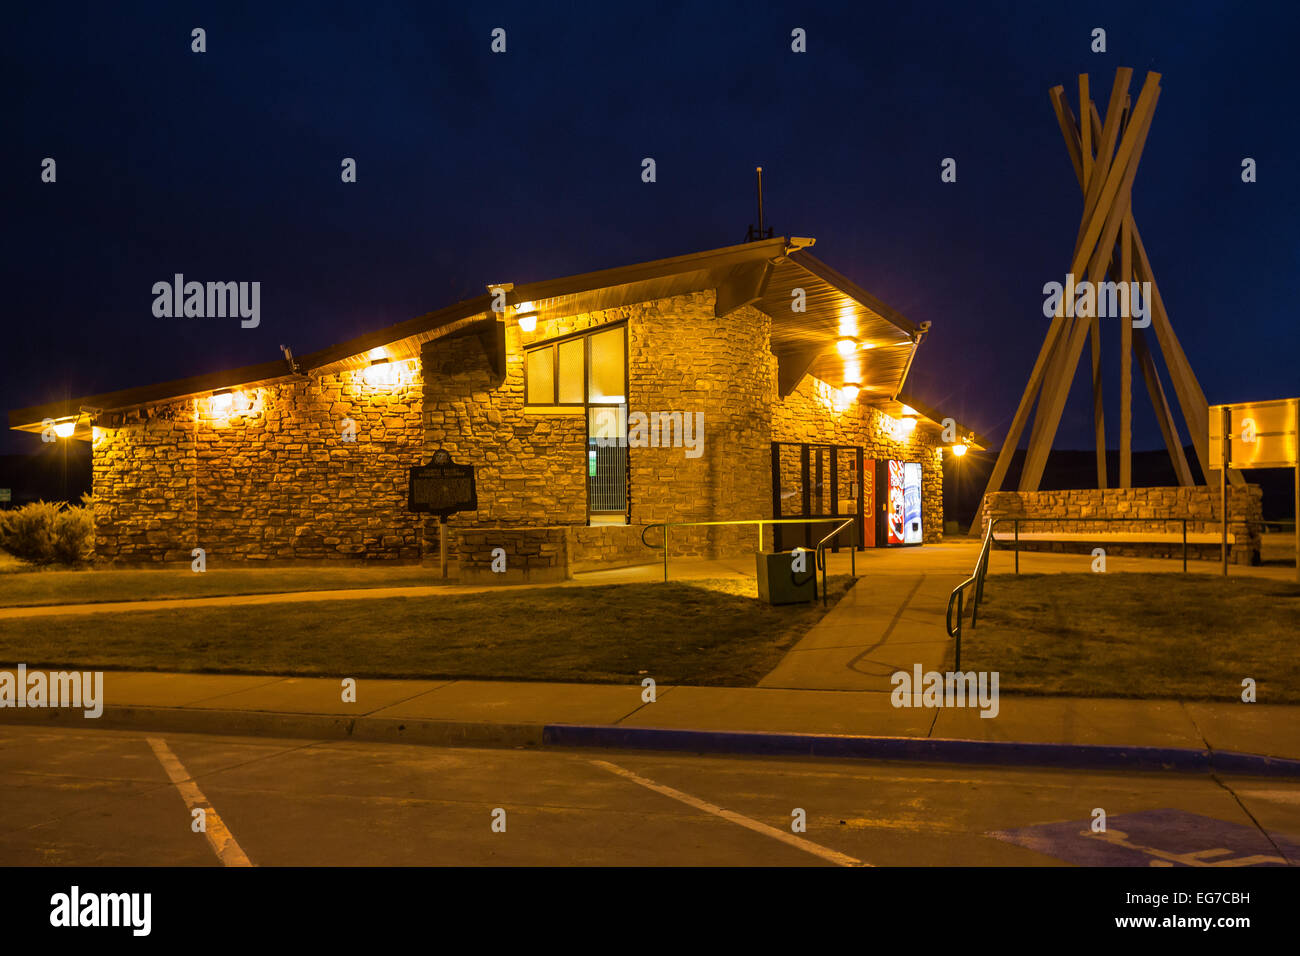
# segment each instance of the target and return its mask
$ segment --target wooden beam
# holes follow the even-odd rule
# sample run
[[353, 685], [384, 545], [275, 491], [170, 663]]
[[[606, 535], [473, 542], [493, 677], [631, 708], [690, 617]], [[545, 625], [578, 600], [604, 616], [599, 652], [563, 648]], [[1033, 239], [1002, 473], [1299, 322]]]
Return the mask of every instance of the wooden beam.
[[1191, 473], [1178, 434], [1172, 413], [1161, 384], [1155, 362], [1146, 342], [1145, 335], [1140, 331], [1134, 338], [1133, 343], [1170, 458], [1180, 485], [1185, 487], [1193, 485]]
[[784, 398], [794, 391], [818, 357], [827, 349], [824, 345], [795, 350], [776, 352], [778, 366], [778, 389], [779, 397]]
[[[1084, 231], [1085, 240], [1074, 257], [1070, 272], [1082, 277], [1085, 256], [1093, 249], [1087, 272], [1088, 281], [1101, 282], [1122, 221], [1129, 211], [1130, 191], [1159, 95], [1158, 74], [1152, 72], [1148, 74], [1134, 111], [1133, 119], [1120, 144], [1115, 161], [1107, 175], [1100, 199]], [[1086, 322], [1076, 321], [1066, 345], [1061, 367], [1064, 373], [1059, 380], [1045, 382], [1020, 484], [1020, 491], [1037, 490], [1084, 342], [1088, 327]]]
[[728, 278], [716, 288], [715, 317], [721, 318], [742, 307], [754, 304], [762, 298], [773, 270], [772, 262], [765, 261], [734, 270]]
[[1100, 327], [1100, 319], [1094, 315], [1091, 321], [1090, 333], [1091, 345], [1092, 383], [1094, 422], [1094, 433], [1096, 448], [1097, 488], [1104, 490], [1107, 486], [1107, 460], [1102, 387]]
[[[1119, 464], [1119, 487], [1125, 489], [1132, 487], [1131, 448], [1133, 328], [1131, 317], [1121, 317], [1120, 323], [1121, 354]], [[1120, 266], [1119, 279], [1127, 287], [1132, 278], [1132, 233], [1133, 221], [1131, 215], [1125, 217], [1121, 232]]]

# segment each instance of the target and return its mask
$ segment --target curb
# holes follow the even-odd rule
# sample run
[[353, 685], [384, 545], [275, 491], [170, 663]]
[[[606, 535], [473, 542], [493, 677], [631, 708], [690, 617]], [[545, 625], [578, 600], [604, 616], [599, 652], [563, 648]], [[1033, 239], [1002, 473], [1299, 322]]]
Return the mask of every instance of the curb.
[[956, 739], [684, 730], [590, 725], [549, 725], [544, 728], [544, 747], [586, 747], [831, 758], [877, 759], [1074, 769], [1155, 770], [1208, 773], [1217, 772], [1300, 778], [1300, 760], [1247, 753], [1184, 748], [983, 741]]
[[591, 748], [836, 759], [870, 759], [1066, 769], [1159, 771], [1238, 774], [1300, 778], [1300, 760], [1249, 753], [1183, 748], [986, 741], [960, 739], [693, 730], [569, 724], [506, 723], [206, 709], [201, 708], [107, 707], [101, 717], [90, 721], [74, 708], [0, 709], [0, 725], [53, 726], [63, 729], [101, 729], [330, 740], [349, 740], [431, 746], [466, 746], [512, 748]]

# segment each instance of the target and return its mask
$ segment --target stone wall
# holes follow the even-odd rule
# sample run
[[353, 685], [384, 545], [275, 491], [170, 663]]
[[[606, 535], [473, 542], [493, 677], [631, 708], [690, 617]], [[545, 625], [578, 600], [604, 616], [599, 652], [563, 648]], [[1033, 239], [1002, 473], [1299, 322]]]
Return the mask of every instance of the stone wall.
[[[513, 584], [558, 582], [570, 578], [570, 537], [573, 530], [571, 526], [551, 526], [553, 527], [458, 529], [449, 541], [458, 557], [458, 579], [462, 584]], [[501, 559], [505, 562], [503, 570], [493, 570], [494, 561], [499, 568]]]
[[[642, 527], [659, 522], [751, 520], [772, 516], [771, 441], [826, 442], [864, 446], [866, 458], [892, 457], [922, 462], [926, 541], [938, 540], [942, 530], [939, 449], [918, 434], [902, 442], [889, 435], [887, 418], [861, 404], [837, 409], [833, 389], [807, 377], [792, 396], [779, 400], [768, 316], [750, 306], [716, 318], [713, 290], [542, 321], [532, 333], [507, 323], [505, 375], [497, 377], [477, 336], [442, 337], [424, 344], [419, 360], [397, 363], [397, 383], [370, 385], [361, 371], [322, 375], [245, 391], [250, 403], [237, 414], [217, 414], [210, 398], [172, 402], [100, 422], [94, 441], [97, 558], [114, 563], [189, 562], [192, 547], [204, 547], [210, 567], [251, 561], [438, 560], [437, 521], [407, 512], [407, 471], [441, 448], [476, 470], [479, 509], [449, 518], [451, 559], [461, 534], [485, 529], [571, 527], [566, 561], [579, 570], [660, 561], [662, 553], [641, 543]], [[524, 406], [524, 347], [618, 322], [627, 324], [630, 412], [703, 414], [702, 453], [692, 458], [680, 442], [629, 448], [629, 526], [587, 527], [586, 423], [581, 411]], [[731, 556], [756, 550], [757, 529], [750, 527], [675, 529], [670, 536], [673, 556]], [[344, 440], [351, 421], [356, 441]]]
[[[1172, 543], [1107, 545], [1103, 540], [1095, 543], [1071, 542], [1020, 542], [1022, 550], [1090, 551], [1094, 547], [1105, 546], [1107, 553], [1170, 557], [1182, 557], [1182, 521], [1158, 520], [1164, 518], [1189, 518], [1188, 533], [1221, 533], [1220, 491], [1217, 487], [1193, 486], [1120, 489], [1086, 489], [1028, 492], [1006, 491], [985, 495], [981, 508], [981, 534], [991, 517], [1056, 519], [1029, 522], [1021, 526], [1022, 533], [1069, 532], [1162, 532], [1176, 534], [1180, 540]], [[1259, 485], [1228, 488], [1228, 529], [1235, 537], [1229, 556], [1234, 563], [1258, 564], [1262, 530], [1262, 491]], [[1188, 549], [1189, 557], [1220, 558], [1220, 544], [1191, 544]], [[1113, 522], [1087, 519], [1120, 518], [1149, 519]], [[998, 531], [1011, 530], [1010, 524], [999, 524]]]
[[256, 561], [418, 560], [421, 518], [406, 511], [407, 468], [421, 461], [420, 376], [416, 363], [400, 363], [396, 385], [370, 386], [360, 372], [347, 372], [247, 390], [239, 396], [249, 400], [226, 415], [216, 412], [210, 399], [184, 400], [110, 419], [95, 428], [93, 456], [97, 560], [118, 564], [190, 561], [192, 548], [203, 548], [208, 567]]

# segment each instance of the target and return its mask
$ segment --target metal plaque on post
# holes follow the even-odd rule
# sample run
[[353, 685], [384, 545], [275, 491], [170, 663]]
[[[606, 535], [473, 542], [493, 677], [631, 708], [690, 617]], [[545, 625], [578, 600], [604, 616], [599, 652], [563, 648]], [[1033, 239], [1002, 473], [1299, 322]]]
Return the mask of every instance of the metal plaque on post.
[[437, 449], [428, 464], [410, 468], [408, 483], [408, 509], [413, 512], [431, 514], [437, 517], [439, 528], [439, 544], [441, 573], [443, 578], [447, 578], [446, 517], [454, 513], [478, 510], [474, 466], [455, 464], [446, 450]]
[[433, 514], [443, 518], [458, 512], [477, 510], [477, 503], [474, 466], [455, 464], [446, 450], [438, 449], [428, 464], [409, 468], [408, 509], [414, 512]]

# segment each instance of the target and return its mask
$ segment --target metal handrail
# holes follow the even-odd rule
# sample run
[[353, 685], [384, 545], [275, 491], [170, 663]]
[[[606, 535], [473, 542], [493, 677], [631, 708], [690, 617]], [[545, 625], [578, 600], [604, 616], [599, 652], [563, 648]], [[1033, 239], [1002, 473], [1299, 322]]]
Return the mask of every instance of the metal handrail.
[[[831, 539], [856, 522], [857, 518], [850, 518], [829, 533], [819, 541], [815, 552], [816, 562], [816, 568], [822, 572], [822, 594], [823, 606], [826, 607], [827, 601], [827, 577], [825, 557], [825, 546]], [[855, 540], [850, 547], [851, 561], [851, 573], [856, 578], [856, 553], [857, 543]]]
[[[956, 586], [950, 594], [946, 612], [946, 629], [948, 636], [955, 639], [955, 669], [960, 670], [961, 637], [964, 612], [964, 595], [967, 588], [975, 586], [975, 593], [971, 611], [972, 627], [976, 626], [979, 604], [982, 599], [984, 580], [986, 576], [994, 529], [999, 519], [990, 518], [975, 568], [971, 576]], [[953, 616], [954, 603], [957, 611], [955, 623]]]
[[[1019, 574], [1019, 559], [1020, 549], [1019, 526], [1022, 522], [1114, 522], [1136, 521], [1151, 522], [1182, 522], [1182, 555], [1183, 573], [1187, 572], [1188, 549], [1187, 528], [1189, 522], [1207, 521], [1201, 518], [1164, 516], [1152, 517], [1129, 516], [1045, 517], [990, 517], [975, 569], [970, 577], [956, 586], [950, 594], [946, 615], [946, 629], [949, 637], [955, 638], [955, 666], [959, 669], [965, 591], [971, 586], [975, 587], [974, 599], [971, 606], [971, 627], [977, 626], [978, 608], [981, 602], [995, 526], [1000, 521], [1013, 523], [1014, 539], [1015, 573]], [[953, 616], [954, 605], [956, 609], [955, 621]]]
[[[757, 525], [759, 530], [758, 545], [760, 553], [763, 548], [763, 536], [762, 529], [764, 525], [804, 524], [825, 523], [836, 521], [841, 519], [837, 517], [802, 519], [760, 519], [720, 521], [674, 522], [657, 523], [649, 524], [643, 527], [641, 538], [643, 545], [652, 549], [662, 549], [664, 553], [664, 582], [668, 581], [668, 547], [669, 529], [675, 527], [724, 526]], [[663, 528], [662, 544], [653, 544], [646, 540], [646, 533], [654, 528]], [[823, 548], [825, 542], [839, 532], [847, 524], [857, 520], [855, 516], [848, 519], [817, 545], [819, 553]], [[852, 553], [852, 572], [856, 575], [856, 541]], [[823, 572], [825, 566], [818, 566]]]

